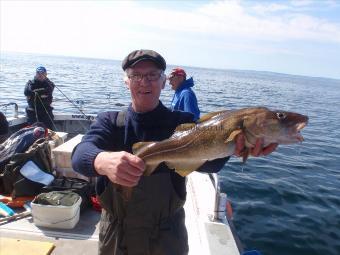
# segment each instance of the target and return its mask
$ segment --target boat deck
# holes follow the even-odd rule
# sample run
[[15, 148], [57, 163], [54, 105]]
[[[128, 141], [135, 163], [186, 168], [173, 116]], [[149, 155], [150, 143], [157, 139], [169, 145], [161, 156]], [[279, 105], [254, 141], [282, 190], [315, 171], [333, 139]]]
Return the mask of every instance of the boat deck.
[[93, 210], [87, 210], [80, 215], [80, 219], [75, 228], [70, 230], [64, 229], [54, 229], [34, 226], [32, 216], [15, 221], [6, 224], [0, 225], [0, 241], [2, 237], [19, 239], [28, 240], [45, 241], [54, 243], [55, 247], [51, 254], [56, 255], [69, 254], [78, 255], [85, 254], [83, 255], [97, 254], [98, 232], [100, 213]]
[[[214, 192], [209, 192], [209, 189], [214, 189], [211, 180], [207, 174], [193, 173], [188, 177], [187, 188], [188, 192], [187, 201], [185, 205], [186, 219], [186, 225], [188, 230], [190, 255], [197, 254], [212, 254], [217, 255], [221, 254], [236, 255], [240, 254], [237, 247], [229, 225], [224, 222], [219, 222], [211, 221], [214, 212], [213, 205], [208, 201], [212, 201]], [[100, 213], [91, 209], [89, 209], [81, 213], [79, 221], [75, 228], [70, 230], [62, 229], [54, 229], [35, 226], [31, 216], [26, 218], [0, 225], [0, 237], [12, 238], [28, 240], [46, 241], [54, 243], [55, 247], [51, 254], [56, 255], [68, 254], [77, 255], [88, 255], [97, 253], [98, 235], [98, 230], [100, 217]]]
[[[189, 239], [189, 254], [222, 255], [222, 254], [235, 255], [239, 255], [240, 253], [228, 222], [226, 218], [219, 220], [215, 220], [216, 194], [215, 186], [219, 186], [214, 181], [211, 175], [194, 172], [188, 176], [187, 187], [187, 201], [184, 207], [186, 215], [186, 223]], [[88, 210], [80, 214], [80, 218], [78, 223], [74, 229], [69, 230], [38, 227], [34, 225], [33, 220], [31, 216], [15, 221], [0, 224], [0, 255], [1, 253], [1, 243], [4, 238], [12, 238], [26, 240], [46, 241], [53, 243], [55, 247], [50, 254], [55, 255], [62, 255], [66, 254], [79, 255], [88, 255], [97, 254], [100, 213], [89, 208]], [[69, 139], [75, 137], [77, 134], [82, 133], [80, 129], [85, 129], [91, 123], [76, 115], [68, 116], [56, 116], [57, 124], [60, 128], [57, 130], [64, 130], [69, 134], [67, 142], [71, 143]], [[25, 117], [11, 118], [9, 120], [13, 132], [25, 124]], [[68, 147], [65, 151], [65, 162], [69, 160], [71, 150]], [[83, 125], [79, 125], [78, 121], [84, 121]]]

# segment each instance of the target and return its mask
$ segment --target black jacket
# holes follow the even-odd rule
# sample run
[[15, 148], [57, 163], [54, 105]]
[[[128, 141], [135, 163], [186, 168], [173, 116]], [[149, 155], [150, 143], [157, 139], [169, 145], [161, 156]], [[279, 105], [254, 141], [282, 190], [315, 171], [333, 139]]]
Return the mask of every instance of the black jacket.
[[0, 114], [0, 135], [5, 135], [7, 134], [9, 129], [9, 125], [7, 120], [5, 116], [1, 111]]
[[41, 110], [45, 107], [48, 111], [52, 109], [51, 105], [53, 98], [52, 94], [55, 86], [53, 82], [47, 78], [43, 81], [39, 81], [35, 79], [33, 80], [29, 80], [27, 83], [25, 87], [24, 94], [26, 96], [27, 100], [28, 106], [33, 109], [37, 109], [37, 111]]

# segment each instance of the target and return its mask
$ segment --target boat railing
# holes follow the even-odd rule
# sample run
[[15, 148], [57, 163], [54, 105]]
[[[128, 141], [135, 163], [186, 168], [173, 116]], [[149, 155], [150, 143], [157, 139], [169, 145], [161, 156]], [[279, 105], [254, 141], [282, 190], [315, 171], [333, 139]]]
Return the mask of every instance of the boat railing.
[[214, 211], [213, 220], [216, 221], [222, 221], [225, 219], [226, 215], [226, 211], [227, 197], [226, 193], [221, 192], [220, 187], [220, 182], [218, 174], [214, 173], [213, 174], [209, 174], [209, 176], [214, 186], [215, 190], [215, 196]]
[[18, 118], [18, 107], [17, 103], [11, 102], [9, 103], [8, 103], [0, 105], [1, 108], [4, 108], [2, 107], [6, 108], [13, 105], [14, 107], [14, 111], [13, 116], [14, 118]]

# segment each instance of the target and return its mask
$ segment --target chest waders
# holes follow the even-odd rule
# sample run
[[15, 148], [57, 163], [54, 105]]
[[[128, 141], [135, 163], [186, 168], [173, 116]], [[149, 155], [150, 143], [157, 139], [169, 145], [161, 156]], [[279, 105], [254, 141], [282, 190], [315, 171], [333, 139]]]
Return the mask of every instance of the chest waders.
[[[125, 201], [119, 189], [109, 181], [104, 190], [99, 196], [99, 199], [103, 208], [100, 222], [99, 235], [99, 255], [183, 255], [188, 254], [188, 241], [187, 232], [185, 226], [185, 215], [183, 207], [185, 201], [179, 198], [173, 187], [169, 171], [164, 173], [155, 174], [146, 177], [142, 176], [137, 186], [134, 187], [130, 201]], [[125, 117], [126, 111], [118, 112], [116, 126], [123, 132], [125, 124]], [[125, 148], [118, 148], [122, 150]]]

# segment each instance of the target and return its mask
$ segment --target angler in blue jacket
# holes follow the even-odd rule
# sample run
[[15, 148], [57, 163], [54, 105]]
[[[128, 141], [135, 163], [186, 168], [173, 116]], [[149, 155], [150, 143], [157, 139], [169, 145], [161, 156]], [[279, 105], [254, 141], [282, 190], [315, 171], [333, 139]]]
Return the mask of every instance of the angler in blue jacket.
[[186, 79], [186, 72], [181, 68], [174, 68], [168, 77], [169, 82], [172, 88], [175, 92], [171, 104], [171, 110], [178, 110], [193, 113], [195, 121], [200, 118], [200, 112], [196, 96], [192, 88], [194, 84], [193, 78]]

